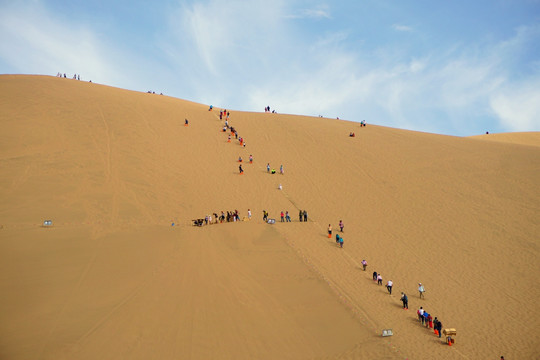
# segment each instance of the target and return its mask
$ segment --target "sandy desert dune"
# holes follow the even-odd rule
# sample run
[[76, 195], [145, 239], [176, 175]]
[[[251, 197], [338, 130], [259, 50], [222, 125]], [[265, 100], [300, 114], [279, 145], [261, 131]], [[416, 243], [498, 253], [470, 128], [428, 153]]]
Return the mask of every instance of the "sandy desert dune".
[[[540, 152], [538, 133], [498, 134], [465, 138], [430, 134], [332, 119], [230, 110], [230, 123], [247, 142], [244, 148], [234, 139], [228, 144], [219, 116], [220, 104], [204, 105], [166, 96], [135, 92], [82, 81], [44, 76], [1, 75], [0, 80], [0, 268], [0, 359], [500, 359], [537, 359], [540, 355], [540, 337], [537, 332], [540, 265]], [[454, 346], [448, 346], [417, 321], [416, 310], [421, 306], [457, 332]], [[237, 209], [243, 219], [251, 208], [252, 220], [193, 227], [190, 221], [212, 213]], [[341, 219], [345, 224], [342, 249], [326, 233], [329, 223], [336, 230]], [[373, 270], [395, 283], [392, 295], [372, 280]], [[244, 175], [238, 175], [238, 157], [248, 158], [251, 153], [254, 164], [243, 162]], [[403, 310], [399, 297], [401, 291], [409, 295], [409, 310]], [[273, 226], [262, 222], [263, 209], [278, 221]], [[290, 211], [292, 223], [280, 223], [279, 211]], [[266, 173], [266, 163], [277, 169], [283, 164], [284, 175]], [[426, 288], [425, 299], [418, 299], [417, 284], [422, 281]], [[308, 222], [298, 222], [298, 211], [308, 211]], [[381, 337], [384, 328], [392, 328], [394, 336]], [[361, 259], [368, 260], [367, 272], [360, 268]], [[54, 226], [41, 227], [50, 218]]]

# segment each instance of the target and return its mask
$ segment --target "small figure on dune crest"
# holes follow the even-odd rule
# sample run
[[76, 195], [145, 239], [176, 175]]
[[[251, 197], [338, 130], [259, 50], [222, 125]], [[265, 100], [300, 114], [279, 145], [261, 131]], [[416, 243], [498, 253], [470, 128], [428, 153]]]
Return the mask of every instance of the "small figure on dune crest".
[[361, 263], [363, 268], [363, 271], [366, 271], [367, 266], [367, 262], [364, 258]]
[[209, 111], [212, 111], [213, 107], [213, 105], [210, 105], [209, 107]]

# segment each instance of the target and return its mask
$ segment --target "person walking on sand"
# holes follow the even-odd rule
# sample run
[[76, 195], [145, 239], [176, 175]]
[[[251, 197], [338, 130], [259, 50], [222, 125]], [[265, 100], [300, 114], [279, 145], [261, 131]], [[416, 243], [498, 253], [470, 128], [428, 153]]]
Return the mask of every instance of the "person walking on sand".
[[328, 238], [331, 238], [332, 234], [332, 228], [330, 223], [328, 226]]
[[285, 216], [286, 222], [291, 222], [291, 219], [288, 211], [287, 210]]
[[372, 275], [373, 279], [373, 281], [377, 281], [377, 276], [378, 274], [375, 270]]
[[382, 274], [378, 273], [377, 278], [377, 284], [382, 286], [382, 280], [383, 280], [381, 275]]
[[248, 209], [248, 219], [251, 220], [251, 216], [252, 214], [250, 209]]
[[418, 289], [420, 297], [421, 298], [425, 298], [424, 295], [425, 289], [423, 285], [422, 284], [422, 283], [417, 284], [419, 285]]
[[281, 222], [284, 222], [284, 213], [282, 210], [280, 214], [281, 218]]
[[363, 268], [363, 271], [366, 271], [367, 266], [367, 262], [364, 258], [361, 263]]
[[434, 320], [435, 325], [433, 326], [435, 326], [434, 330], [436, 330], [438, 334], [438, 337], [441, 338], [442, 333], [442, 329], [443, 325], [442, 322], [437, 319], [437, 317], [435, 317], [435, 322]]
[[403, 309], [409, 310], [408, 309], [408, 299], [407, 295], [402, 292], [401, 295], [400, 301], [401, 300], [403, 304]]
[[343, 232], [344, 226], [343, 222], [342, 221], [341, 219], [339, 222], [340, 232]]
[[431, 315], [429, 313], [427, 318], [428, 324], [428, 326], [431, 330], [433, 327], [433, 319]]
[[424, 311], [423, 307], [420, 307], [417, 311], [418, 318], [419, 322], [421, 322], [423, 325], [423, 319]]
[[270, 171], [270, 166], [268, 162], [267, 164], [267, 173], [271, 172]]
[[393, 284], [392, 280], [389, 280], [386, 285], [387, 290], [391, 296], [392, 293], [392, 288]]
[[303, 218], [303, 214], [302, 210], [299, 210], [299, 221], [302, 222]]
[[240, 174], [243, 174], [243, 170], [242, 165], [239, 165], [239, 170]]
[[308, 214], [306, 210], [303, 211], [304, 222], [307, 222], [308, 220]]
[[283, 165], [280, 165], [280, 174], [284, 175], [282, 174], [284, 174], [284, 170]]
[[430, 314], [426, 311], [424, 311], [423, 317], [424, 319], [423, 318], [423, 323], [427, 329], [428, 326], [428, 319], [430, 316]]
[[344, 242], [344, 241], [343, 237], [340, 236], [339, 240], [339, 244], [341, 248], [343, 248]]

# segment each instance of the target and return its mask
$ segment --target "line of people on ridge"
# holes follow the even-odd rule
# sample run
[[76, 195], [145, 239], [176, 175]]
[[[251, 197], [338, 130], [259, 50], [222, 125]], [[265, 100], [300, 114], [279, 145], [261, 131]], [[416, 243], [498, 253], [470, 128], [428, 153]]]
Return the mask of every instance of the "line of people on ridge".
[[[238, 210], [228, 211], [227, 212], [221, 211], [220, 215], [214, 212], [213, 214], [207, 215], [203, 218], [195, 219], [193, 221], [193, 225], [198, 226], [208, 225], [221, 223], [226, 222], [233, 222], [240, 221], [240, 214]], [[247, 220], [250, 220], [252, 213], [249, 208], [247, 211]]]
[[[288, 211], [281, 211], [280, 214], [281, 222], [292, 222], [290, 215]], [[308, 220], [308, 212], [305, 210], [299, 210], [299, 222], [307, 222]], [[263, 210], [263, 220], [264, 222], [268, 222], [269, 218], [269, 213], [265, 210]]]

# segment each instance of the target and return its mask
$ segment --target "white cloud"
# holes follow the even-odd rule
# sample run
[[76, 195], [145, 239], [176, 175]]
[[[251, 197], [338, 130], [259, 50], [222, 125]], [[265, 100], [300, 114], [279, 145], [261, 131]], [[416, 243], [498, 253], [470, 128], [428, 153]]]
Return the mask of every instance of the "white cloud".
[[490, 97], [490, 106], [504, 127], [514, 131], [540, 131], [540, 79], [536, 79], [523, 84], [517, 84], [498, 93]]

